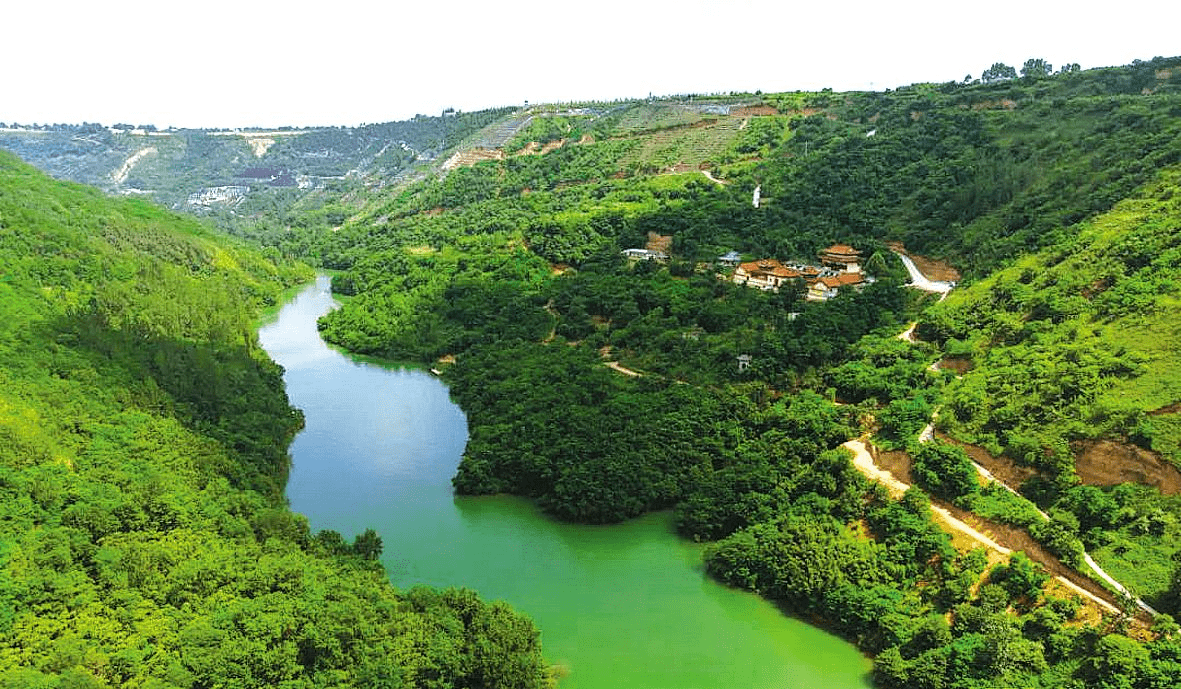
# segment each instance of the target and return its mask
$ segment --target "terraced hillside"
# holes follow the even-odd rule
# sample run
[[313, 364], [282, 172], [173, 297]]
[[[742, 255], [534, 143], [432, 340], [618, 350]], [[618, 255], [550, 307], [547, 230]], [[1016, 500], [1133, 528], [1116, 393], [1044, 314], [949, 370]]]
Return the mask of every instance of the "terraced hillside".
[[[451, 113], [438, 117], [420, 116], [408, 121], [350, 127], [221, 130], [181, 129], [162, 130], [126, 125], [107, 126], [96, 124], [38, 126], [15, 125], [0, 129], [0, 146], [60, 179], [89, 184], [114, 194], [147, 195], [162, 204], [184, 210], [188, 196], [208, 188], [248, 181], [255, 194], [266, 197], [268, 191], [290, 187], [313, 190], [346, 178], [388, 180], [410, 169], [431, 163], [457, 141], [512, 112], [500, 109], [471, 113]], [[277, 172], [268, 178], [252, 177], [248, 171], [266, 168]]]
[[636, 149], [620, 160], [625, 167], [634, 166], [653, 168], [659, 170], [694, 169], [715, 166], [721, 162], [748, 119], [740, 116], [727, 115], [710, 118], [703, 118], [690, 125], [675, 127], [635, 136], [641, 144]]

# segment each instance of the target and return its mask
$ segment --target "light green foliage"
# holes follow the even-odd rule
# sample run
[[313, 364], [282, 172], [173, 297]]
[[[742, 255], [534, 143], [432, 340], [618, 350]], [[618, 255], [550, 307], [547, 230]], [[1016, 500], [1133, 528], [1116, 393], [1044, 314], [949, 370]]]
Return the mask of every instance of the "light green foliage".
[[[1014, 449], [1017, 459], [1035, 464], [1044, 462], [1037, 450], [1016, 442], [1021, 437], [1039, 438], [1043, 447], [1055, 447], [1055, 436], [1071, 439], [1124, 433], [1151, 444], [1154, 425], [1143, 414], [1176, 401], [1181, 387], [1173, 353], [1177, 344], [1173, 325], [1177, 302], [1171, 255], [1181, 208], [1172, 197], [1180, 173], [1164, 170], [1158, 182], [1084, 227], [1075, 241], [1032, 256], [936, 306], [919, 330], [934, 338], [966, 337], [969, 332], [990, 342], [973, 370], [948, 388], [947, 429], [981, 443]], [[1170, 447], [1165, 432], [1161, 447]], [[1162, 430], [1171, 422], [1163, 419]]]
[[911, 445], [909, 452], [913, 460], [912, 471], [917, 485], [941, 498], [952, 500], [964, 497], [979, 491], [978, 475], [970, 460], [962, 448], [952, 444], [939, 441], [933, 441]]
[[538, 116], [534, 116], [530, 123], [511, 140], [502, 147], [506, 150], [512, 152], [516, 152], [524, 148], [531, 143], [542, 145], [561, 140], [577, 141], [583, 136], [583, 128], [591, 122], [591, 116], [576, 116], [543, 114]]
[[[1056, 519], [1028, 521], [1031, 534], [1070, 564], [1079, 563], [1082, 539], [1106, 570], [1152, 600], [1165, 592], [1176, 546], [1169, 536], [1175, 528], [1176, 509], [1169, 500], [1132, 499], [1134, 493], [1074, 486], [1072, 441], [1110, 436], [1161, 452], [1176, 464], [1174, 415], [1167, 407], [1181, 397], [1181, 372], [1177, 368], [1177, 270], [1173, 255], [1181, 209], [1174, 196], [1181, 174], [1172, 168], [1161, 171], [1156, 182], [1078, 229], [1078, 237], [1026, 258], [976, 283], [931, 309], [919, 329], [923, 337], [977, 341], [973, 369], [946, 387], [939, 425], [954, 436], [986, 446], [1040, 470], [1046, 477], [1034, 486], [1038, 500]], [[973, 509], [985, 515], [1006, 511], [988, 501], [974, 500]]]
[[747, 122], [745, 128], [741, 130], [733, 145], [736, 152], [741, 154], [762, 153], [767, 153], [783, 144], [790, 135], [787, 118], [781, 117], [762, 117], [751, 117]]
[[[1097, 510], [1079, 509], [1083, 517], [1090, 517], [1090, 521], [1079, 520], [1088, 526], [1081, 529], [1090, 551], [1103, 568], [1133, 589], [1143, 598], [1159, 609], [1174, 613], [1181, 612], [1176, 596], [1179, 590], [1174, 574], [1177, 569], [1177, 544], [1181, 534], [1181, 500], [1176, 496], [1163, 496], [1149, 487], [1126, 484], [1100, 492], [1101, 500], [1096, 501]], [[1095, 497], [1094, 493], [1077, 492], [1072, 495], [1071, 507], [1082, 508], [1087, 497]]]
[[287, 445], [303, 421], [283, 392], [279, 368], [257, 349], [252, 326], [255, 313], [311, 271], [293, 263], [274, 263], [185, 219], [140, 202], [114, 201], [83, 189], [50, 181], [6, 154], [0, 154], [0, 365], [0, 633], [0, 687], [267, 687], [546, 686], [537, 633], [530, 623], [501, 605], [486, 605], [467, 592], [398, 594], [373, 560], [380, 551], [380, 538], [369, 530], [348, 547], [338, 535], [310, 536], [306, 519], [287, 510], [282, 494], [288, 465]]
[[[752, 117], [742, 131], [724, 116], [670, 103], [624, 104], [589, 124], [595, 143], [567, 143], [546, 155], [513, 157], [453, 170], [446, 177], [381, 192], [338, 231], [317, 238], [309, 250], [341, 274], [336, 287], [356, 297], [323, 323], [327, 337], [361, 351], [419, 358], [455, 353], [459, 362], [446, 373], [471, 422], [471, 442], [455, 482], [462, 492], [518, 492], [569, 520], [610, 521], [675, 504], [681, 532], [701, 540], [722, 539], [707, 551], [709, 572], [827, 622], [879, 657], [875, 675], [882, 686], [964, 689], [992, 686], [1078, 687], [1092, 679], [1115, 686], [1172, 687], [1181, 677], [1167, 641], [1152, 646], [1141, 670], [1129, 671], [1118, 646], [1099, 648], [1100, 631], [1063, 627], [1059, 604], [1036, 601], [1037, 571], [1019, 557], [973, 594], [982, 556], [955, 556], [918, 488], [894, 502], [862, 480], [835, 445], [849, 436], [851, 416], [876, 414], [883, 438], [907, 443], [937, 403], [945, 430], [1038, 467], [1047, 475], [1029, 486], [1052, 515], [1044, 521], [1029, 502], [995, 487], [980, 488], [967, 458], [949, 445], [916, 450], [919, 483], [993, 518], [1023, 526], [1067, 562], [1077, 562], [1081, 540], [1133, 554], [1174, 535], [1169, 517], [1116, 492], [1096, 494], [1073, 487], [1071, 441], [1122, 434], [1147, 447], [1180, 446], [1167, 406], [1177, 401], [1174, 279], [1178, 142], [1178, 84], [1159, 75], [1177, 60], [1054, 75], [1034, 60], [1024, 80], [999, 62], [980, 84], [919, 84], [888, 93], [784, 94], [766, 99], [788, 115]], [[695, 266], [733, 248], [749, 256], [808, 260], [834, 240], [855, 245], [882, 271], [876, 284], [826, 303], [799, 306], [789, 289], [776, 296], [735, 289]], [[921, 319], [919, 337], [974, 363], [964, 377], [927, 371], [936, 351], [892, 340], [922, 300], [897, 287], [884, 240], [902, 240], [910, 251], [951, 258], [972, 280]], [[644, 245], [650, 233], [673, 237], [671, 264], [622, 264], [618, 251]], [[649, 173], [710, 161], [729, 184], [717, 184], [694, 172], [650, 178]], [[647, 374], [633, 379], [605, 368], [604, 354]], [[859, 403], [838, 409], [807, 389]], [[733, 362], [739, 353], [752, 355], [751, 367], [739, 375]], [[756, 209], [749, 200], [757, 184], [766, 202]], [[345, 547], [325, 535], [321, 548]]]

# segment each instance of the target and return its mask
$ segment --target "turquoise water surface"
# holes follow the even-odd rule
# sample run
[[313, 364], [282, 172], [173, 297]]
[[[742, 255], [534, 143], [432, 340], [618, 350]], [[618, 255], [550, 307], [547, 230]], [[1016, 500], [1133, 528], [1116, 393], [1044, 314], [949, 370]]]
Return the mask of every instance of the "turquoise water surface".
[[667, 512], [612, 526], [571, 525], [550, 520], [527, 501], [510, 497], [456, 498], [450, 484], [468, 436], [466, 420], [441, 381], [425, 371], [361, 362], [327, 346], [319, 337], [314, 321], [334, 305], [326, 277], [301, 292], [259, 331], [262, 345], [286, 370], [285, 379], [291, 402], [305, 412], [306, 426], [290, 447], [294, 463], [287, 490], [292, 509], [307, 516], [313, 530], [334, 529], [349, 539], [370, 526], [382, 534], [384, 564], [394, 585], [462, 586], [475, 589], [487, 600], [504, 600], [533, 618], [541, 630], [544, 655], [567, 672], [560, 689], [757, 689], [788, 688], [867, 689], [870, 663], [845, 641], [784, 614], [758, 597], [719, 585], [702, 574], [699, 546], [676, 538]]

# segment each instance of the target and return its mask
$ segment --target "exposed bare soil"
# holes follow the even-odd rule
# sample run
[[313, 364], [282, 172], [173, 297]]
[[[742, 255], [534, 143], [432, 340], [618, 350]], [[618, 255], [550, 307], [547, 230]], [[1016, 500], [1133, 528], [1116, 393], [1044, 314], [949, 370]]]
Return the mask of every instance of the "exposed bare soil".
[[673, 235], [661, 235], [654, 232], [649, 232], [647, 237], [646, 248], [652, 251], [658, 251], [666, 253], [670, 252], [673, 239]]
[[528, 142], [516, 155], [543, 155], [557, 149], [562, 147], [568, 141], [565, 139], [558, 140], [549, 142], [543, 145], [535, 141]]
[[1080, 295], [1087, 299], [1091, 299], [1095, 296], [1107, 290], [1113, 284], [1113, 279], [1109, 277], [1095, 280], [1088, 287], [1081, 290]]
[[1166, 406], [1147, 412], [1151, 416], [1157, 416], [1171, 414], [1175, 414], [1181, 412], [1181, 401], [1178, 401]]
[[893, 251], [904, 254], [910, 258], [918, 269], [928, 280], [942, 282], [960, 281], [961, 277], [960, 272], [947, 262], [911, 253], [907, 251], [901, 242], [891, 242], [886, 245]]
[[1017, 107], [1017, 103], [1009, 99], [1004, 99], [999, 101], [980, 101], [972, 104], [970, 109], [980, 111], [978, 110], [1001, 109], [1012, 110]]
[[905, 451], [888, 451], [882, 450], [873, 445], [867, 445], [874, 459], [874, 463], [881, 468], [886, 470], [906, 484], [913, 485], [914, 481], [911, 471], [911, 459]]
[[938, 362], [938, 369], [953, 370], [958, 375], [962, 375], [971, 369], [973, 365], [972, 357], [945, 357]]
[[1003, 483], [1018, 489], [1024, 482], [1038, 473], [1035, 469], [1018, 464], [1008, 457], [992, 455], [984, 448], [959, 441], [937, 431], [936, 436], [941, 441], [954, 444], [964, 449], [971, 459], [985, 468]]
[[1129, 482], [1156, 487], [1163, 495], [1181, 495], [1181, 471], [1154, 452], [1132, 445], [1106, 440], [1078, 442], [1073, 446], [1076, 456], [1075, 468], [1084, 484], [1103, 486]]
[[133, 154], [121, 165], [120, 169], [112, 173], [112, 179], [115, 184], [122, 184], [127, 178], [132, 168], [144, 157], [150, 154], [154, 154], [158, 152], [157, 147], [151, 146], [142, 149]]
[[[1072, 447], [1076, 458], [1075, 470], [1084, 485], [1107, 486], [1130, 482], [1153, 487], [1166, 495], [1181, 495], [1181, 472], [1157, 453], [1126, 443], [1121, 443], [1110, 440], [1094, 440], [1074, 443]], [[1004, 483], [1016, 487], [1038, 473], [1034, 468], [1020, 465], [1008, 457], [992, 455], [981, 447], [964, 443], [939, 433], [938, 439], [961, 446], [974, 461], [983, 466]]]
[[463, 151], [458, 151], [442, 164], [442, 169], [449, 170], [463, 166], [471, 166], [484, 160], [503, 160], [505, 156], [504, 152], [498, 149], [487, 149], [475, 148]]

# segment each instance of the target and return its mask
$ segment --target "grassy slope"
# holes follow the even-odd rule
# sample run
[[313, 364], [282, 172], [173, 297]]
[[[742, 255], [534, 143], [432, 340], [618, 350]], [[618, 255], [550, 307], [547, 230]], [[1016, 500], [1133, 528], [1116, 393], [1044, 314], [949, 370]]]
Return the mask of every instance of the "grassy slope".
[[[965, 344], [951, 346], [973, 350], [974, 368], [949, 386], [946, 395], [952, 410], [940, 417], [950, 434], [1054, 471], [1045, 458], [1067, 443], [1086, 438], [1109, 438], [1148, 447], [1181, 466], [1181, 417], [1173, 407], [1181, 398], [1181, 292], [1181, 167], [1161, 170], [1156, 179], [1106, 213], [1080, 225], [1075, 239], [1024, 258], [954, 293], [930, 311], [919, 332], [937, 339], [962, 338]], [[1175, 564], [1181, 501], [1146, 490], [1120, 489], [1115, 494], [1126, 512], [1103, 534], [1089, 534], [1094, 555], [1111, 574], [1153, 600], [1164, 592]], [[1055, 359], [1055, 352], [1074, 352]]]
[[[989, 361], [999, 361], [1002, 353], [1018, 354], [1043, 342], [1090, 343], [1125, 360], [1128, 365], [1087, 384], [1076, 398], [1048, 400], [1058, 405], [1061, 416], [1092, 425], [1066, 430], [1089, 437], [1105, 433], [1132, 433], [1145, 414], [1181, 400], [1181, 364], [1174, 355], [1181, 343], [1181, 272], [1176, 263], [1181, 215], [1181, 169], [1162, 170], [1157, 180], [1104, 214], [1079, 226], [1076, 238], [1047, 250], [1027, 256], [959, 291], [931, 310], [931, 317], [920, 330], [937, 339], [959, 338], [976, 342], [976, 366], [958, 385], [965, 388], [996, 374]], [[1004, 424], [959, 426], [968, 439], [979, 441], [1022, 423], [1018, 420]], [[1175, 445], [1168, 437], [1153, 438], [1155, 450], [1168, 450]], [[1168, 427], [1172, 414], [1155, 417], [1153, 423]], [[1181, 463], [1181, 456], [1170, 454], [1170, 458]]]

